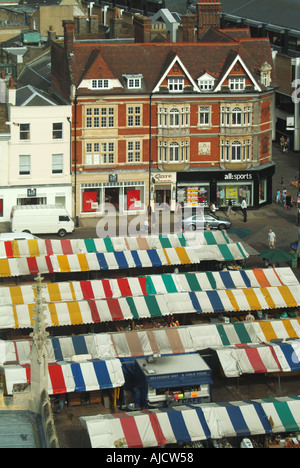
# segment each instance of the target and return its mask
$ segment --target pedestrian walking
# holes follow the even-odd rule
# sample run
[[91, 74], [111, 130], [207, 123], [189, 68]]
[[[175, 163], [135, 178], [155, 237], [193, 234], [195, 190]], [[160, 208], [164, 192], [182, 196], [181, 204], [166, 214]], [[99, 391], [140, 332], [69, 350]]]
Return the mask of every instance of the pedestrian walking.
[[291, 195], [288, 191], [286, 194], [286, 200], [285, 209], [291, 209], [291, 205], [292, 201]]
[[244, 219], [242, 220], [245, 222], [247, 222], [247, 204], [245, 198], [242, 201], [241, 205], [241, 209], [243, 214]]
[[212, 202], [210, 205], [209, 209], [212, 214], [214, 215], [216, 211], [216, 207], [214, 203]]
[[280, 139], [280, 143], [281, 151], [283, 151], [285, 142], [285, 137], [282, 135]]
[[279, 203], [280, 203], [281, 193], [282, 192], [278, 189], [277, 188], [276, 197], [276, 202]]
[[[232, 201], [230, 198], [228, 201], [227, 216], [228, 218], [229, 216], [232, 211]], [[235, 212], [234, 215], [236, 214]]]
[[275, 248], [276, 238], [276, 234], [271, 230], [273, 229], [269, 229], [268, 238], [269, 248], [271, 249]]

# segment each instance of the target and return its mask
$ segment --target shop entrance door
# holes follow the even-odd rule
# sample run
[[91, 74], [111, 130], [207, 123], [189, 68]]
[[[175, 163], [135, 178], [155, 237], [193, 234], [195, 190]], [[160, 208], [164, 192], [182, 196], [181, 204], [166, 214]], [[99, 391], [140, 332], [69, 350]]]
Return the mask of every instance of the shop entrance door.
[[115, 207], [116, 211], [119, 211], [119, 188], [117, 187], [107, 187], [109, 188], [105, 188], [105, 203], [109, 203], [113, 205]]
[[156, 193], [155, 191], [156, 196], [155, 203], [159, 205], [159, 206], [164, 204], [170, 206], [171, 202], [171, 190], [168, 186], [167, 188], [156, 189]]

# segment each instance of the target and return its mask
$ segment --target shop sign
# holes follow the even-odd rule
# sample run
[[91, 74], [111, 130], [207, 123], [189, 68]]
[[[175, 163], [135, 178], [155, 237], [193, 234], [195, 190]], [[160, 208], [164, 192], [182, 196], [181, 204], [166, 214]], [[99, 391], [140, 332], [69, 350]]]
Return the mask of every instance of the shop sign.
[[109, 182], [112, 183], [116, 183], [118, 180], [118, 175], [116, 174], [109, 174]]
[[252, 173], [226, 173], [228, 174], [224, 174], [224, 180], [236, 181], [251, 180], [252, 180]]
[[176, 173], [158, 173], [154, 175], [155, 183], [160, 183], [160, 184], [164, 183], [168, 183], [175, 182]]
[[27, 197], [36, 197], [37, 193], [37, 189], [35, 188], [29, 188], [31, 189], [27, 189]]

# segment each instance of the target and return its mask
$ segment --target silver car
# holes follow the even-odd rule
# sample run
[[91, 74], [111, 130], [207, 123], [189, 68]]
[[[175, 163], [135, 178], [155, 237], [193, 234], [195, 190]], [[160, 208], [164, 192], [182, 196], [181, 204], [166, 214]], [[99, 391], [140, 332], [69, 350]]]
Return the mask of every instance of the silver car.
[[201, 215], [197, 215], [191, 216], [183, 220], [183, 229], [187, 231], [195, 230], [200, 228], [201, 230], [206, 229], [207, 223], [210, 229], [220, 229], [218, 230], [229, 229], [231, 226], [231, 221], [225, 218], [214, 215], [210, 213], [204, 213], [204, 217]]

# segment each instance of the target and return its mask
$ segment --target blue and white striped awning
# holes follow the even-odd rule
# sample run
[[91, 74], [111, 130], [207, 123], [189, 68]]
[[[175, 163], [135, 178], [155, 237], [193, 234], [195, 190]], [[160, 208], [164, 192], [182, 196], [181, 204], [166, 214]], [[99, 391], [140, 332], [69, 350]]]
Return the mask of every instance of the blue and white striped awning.
[[[93, 391], [103, 389], [109, 389], [123, 386], [125, 381], [122, 369], [121, 362], [117, 359], [100, 360], [98, 359], [87, 359], [78, 362], [74, 361], [65, 361], [48, 363], [48, 393], [51, 395], [56, 394], [76, 392]], [[4, 375], [6, 388], [9, 395], [13, 394], [13, 385], [29, 383], [31, 379], [30, 370], [30, 366], [12, 365], [3, 365], [1, 372]]]
[[161, 410], [150, 410], [131, 413], [80, 417], [80, 419], [87, 429], [90, 439], [93, 448], [114, 448], [118, 447], [131, 448], [158, 447], [167, 444], [185, 443], [210, 439], [219, 439], [233, 437], [243, 437], [299, 430], [300, 424], [300, 396], [281, 398], [222, 403], [215, 403], [184, 406], [178, 406]]

